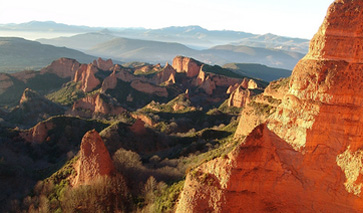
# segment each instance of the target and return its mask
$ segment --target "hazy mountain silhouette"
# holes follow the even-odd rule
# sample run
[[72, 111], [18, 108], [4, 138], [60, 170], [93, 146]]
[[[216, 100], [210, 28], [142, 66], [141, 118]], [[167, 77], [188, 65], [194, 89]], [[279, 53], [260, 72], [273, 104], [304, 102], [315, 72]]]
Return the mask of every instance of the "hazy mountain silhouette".
[[45, 66], [49, 64], [54, 60], [63, 57], [74, 58], [81, 62], [86, 63], [92, 62], [96, 57], [85, 54], [79, 51], [63, 47], [57, 47], [49, 45], [42, 44], [38, 42], [34, 41], [30, 41], [22, 38], [8, 37], [0, 37], [0, 72], [8, 72], [21, 71], [25, 69], [37, 69]]

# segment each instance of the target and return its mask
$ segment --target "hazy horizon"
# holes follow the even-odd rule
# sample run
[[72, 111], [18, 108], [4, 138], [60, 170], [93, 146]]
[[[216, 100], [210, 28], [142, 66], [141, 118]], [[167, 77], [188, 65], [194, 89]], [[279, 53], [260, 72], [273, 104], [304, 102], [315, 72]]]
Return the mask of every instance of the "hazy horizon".
[[65, 0], [60, 4], [54, 6], [54, 2], [41, 0], [33, 1], [4, 1], [0, 10], [0, 24], [16, 23], [14, 24], [25, 23], [32, 21], [51, 21], [71, 25], [110, 28], [135, 28], [158, 29], [173, 26], [190, 26], [195, 25], [210, 30], [228, 30], [239, 31], [257, 34], [265, 34], [270, 33], [282, 36], [311, 39], [318, 29], [324, 18], [329, 5], [334, 1], [332, 0], [309, 0], [298, 2], [294, 2], [286, 0], [281, 0], [272, 2], [267, 0], [256, 0], [252, 2], [245, 0], [227, 0], [222, 3], [216, 0], [186, 0], [181, 3], [175, 0], [162, 0], [150, 1], [142, 0], [123, 2], [116, 2], [109, 0], [102, 1], [102, 4], [90, 4], [85, 1], [75, 1]]

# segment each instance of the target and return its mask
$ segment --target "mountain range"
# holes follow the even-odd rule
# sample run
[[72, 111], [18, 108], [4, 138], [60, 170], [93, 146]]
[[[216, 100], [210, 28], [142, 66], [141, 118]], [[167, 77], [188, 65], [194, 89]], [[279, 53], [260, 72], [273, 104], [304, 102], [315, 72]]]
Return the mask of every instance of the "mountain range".
[[54, 23], [56, 22], [40, 22], [34, 21], [29, 23], [0, 25], [0, 31], [12, 31], [15, 33], [28, 32], [57, 33], [57, 35], [63, 32], [65, 36], [48, 39], [38, 39], [39, 42], [61, 47], [66, 47], [79, 50], [91, 55], [106, 57], [125, 62], [138, 61], [153, 63], [162, 63], [169, 62], [177, 55], [186, 55], [197, 59], [206, 63], [222, 65], [226, 63], [259, 63], [271, 66], [292, 70], [297, 61], [302, 58], [308, 49], [309, 40], [285, 37], [270, 34], [260, 35], [250, 33], [224, 30], [220, 31], [210, 31], [199, 26], [171, 27], [159, 29], [129, 28], [95, 28], [83, 26], [76, 26]]
[[102, 31], [80, 34], [68, 37], [62, 37], [51, 39], [38, 39], [38, 41], [45, 44], [49, 44], [57, 46], [63, 46], [80, 50], [88, 54], [93, 55], [110, 58], [126, 62], [139, 61], [151, 63], [170, 62], [177, 55], [186, 55], [197, 59], [206, 63], [222, 65], [226, 63], [258, 63], [291, 70], [300, 58], [304, 57], [302, 53], [286, 50], [282, 48], [275, 48], [257, 47], [242, 45], [233, 45], [231, 44], [214, 46], [203, 50], [195, 49], [181, 43], [175, 42], [149, 40], [120, 37], [113, 33], [107, 30]]

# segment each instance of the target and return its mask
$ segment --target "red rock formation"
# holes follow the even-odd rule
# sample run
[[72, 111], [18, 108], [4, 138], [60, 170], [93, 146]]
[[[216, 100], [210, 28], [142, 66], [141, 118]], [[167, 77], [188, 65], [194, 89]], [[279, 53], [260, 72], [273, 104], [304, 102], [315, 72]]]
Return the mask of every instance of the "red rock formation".
[[110, 59], [106, 60], [106, 61], [99, 57], [96, 62], [96, 60], [93, 61], [93, 65], [97, 67], [102, 70], [106, 71], [111, 69], [113, 66], [113, 61]]
[[242, 87], [246, 89], [248, 88], [248, 82], [249, 82], [247, 78], [244, 78], [241, 84]]
[[131, 87], [134, 88], [134, 89], [144, 93], [151, 94], [163, 97], [167, 97], [168, 95], [168, 93], [165, 87], [162, 87], [158, 86], [145, 82], [143, 82], [139, 80], [135, 80], [131, 82]]
[[216, 86], [221, 87], [229, 87], [231, 85], [235, 85], [233, 84], [240, 83], [241, 81], [241, 79], [231, 78], [226, 76], [220, 75], [210, 73], [207, 75], [209, 75], [211, 79], [215, 84]]
[[116, 101], [113, 101], [110, 97], [106, 97], [106, 95], [98, 93], [98, 94], [88, 96], [77, 101], [73, 104], [72, 111], [77, 114], [77, 111], [81, 110], [82, 111], [87, 110], [92, 112], [93, 113], [98, 113], [108, 115], [116, 115], [121, 113], [125, 111], [125, 109], [119, 105]]
[[98, 177], [105, 176], [109, 176], [113, 174], [115, 170], [109, 152], [105, 146], [103, 141], [97, 131], [91, 130], [86, 133], [82, 139], [80, 150], [80, 155], [79, 159], [75, 164], [77, 175], [74, 180], [73, 184], [74, 186], [91, 184], [93, 180], [97, 179]]
[[109, 76], [105, 78], [103, 82], [102, 81], [101, 91], [104, 92], [109, 89], [114, 89], [117, 85], [117, 80], [116, 73], [114, 70]]
[[245, 106], [248, 102], [250, 98], [251, 94], [250, 90], [246, 89], [245, 90], [242, 86], [238, 86], [237, 89], [232, 92], [228, 100], [228, 106], [238, 107], [240, 108]]
[[81, 87], [79, 88], [85, 92], [89, 92], [96, 88], [101, 82], [95, 77], [95, 73], [99, 72], [98, 71], [97, 67], [91, 64], [87, 65], [86, 64], [82, 64], [75, 74], [74, 82], [81, 82]]
[[213, 92], [216, 88], [216, 84], [210, 77], [209, 75], [203, 82], [200, 87], [201, 88], [205, 91], [206, 94], [211, 95], [213, 94]]
[[176, 72], [174, 68], [170, 65], [167, 62], [165, 66], [160, 72], [158, 72], [155, 76], [155, 81], [154, 79], [155, 84], [160, 84], [164, 83], [173, 84], [175, 83], [175, 76]]
[[210, 73], [204, 71], [202, 66], [197, 77], [194, 79], [192, 84], [201, 88], [209, 95], [212, 95], [214, 91], [217, 87], [231, 87], [231, 84], [232, 85], [240, 83], [240, 79], [226, 77], [226, 76]]
[[281, 79], [276, 81], [270, 82], [270, 84], [265, 88], [264, 93], [265, 96], [270, 96], [276, 99], [282, 99], [289, 89], [289, 86], [288, 88], [290, 78], [284, 78], [286, 79]]
[[272, 81], [266, 89], [265, 89], [263, 93], [255, 97], [252, 101], [245, 105], [245, 106], [241, 113], [239, 123], [237, 129], [235, 133], [235, 139], [238, 139], [248, 135], [255, 127], [267, 121], [268, 117], [273, 113], [281, 102], [281, 100], [288, 91], [289, 87], [288, 86], [289, 79], [283, 79], [273, 82]]
[[45, 142], [48, 136], [48, 131], [53, 129], [54, 128], [54, 124], [51, 122], [40, 122], [32, 128], [28, 130], [20, 132], [20, 136], [26, 141], [32, 143], [40, 143]]
[[40, 95], [34, 91], [30, 90], [32, 89], [26, 88], [24, 91], [20, 100], [19, 103], [22, 104], [26, 102], [30, 101], [34, 99], [39, 99], [40, 97]]
[[180, 56], [178, 56], [173, 59], [173, 67], [178, 73], [182, 72], [186, 72], [188, 77], [194, 77], [198, 75], [201, 68], [201, 63], [191, 58]]
[[55, 74], [62, 78], [66, 78], [70, 77], [73, 78], [75, 74], [75, 72], [79, 69], [80, 65], [76, 60], [72, 59], [65, 58], [61, 58], [59, 59], [54, 61], [48, 66], [44, 68], [39, 72], [42, 73], [40, 74], [49, 73]]
[[135, 73], [139, 73], [140, 75], [140, 73], [144, 74], [157, 72], [161, 70], [161, 66], [160, 63], [156, 65], [146, 65], [139, 67], [138, 66], [135, 70]]
[[256, 89], [258, 88], [258, 87], [257, 83], [252, 79], [251, 78], [248, 82], [248, 89], [253, 89], [251, 90]]
[[329, 7], [328, 14], [318, 32], [311, 41], [309, 53], [297, 64], [292, 74], [289, 89], [275, 113], [268, 119], [267, 124], [258, 127], [226, 158], [218, 158], [199, 167], [195, 172], [197, 179], [193, 179], [192, 173], [188, 175], [183, 194], [179, 203], [177, 212], [268, 212], [272, 211], [281, 212], [363, 212], [362, 188], [363, 160], [363, 120], [361, 115], [363, 111], [363, 89], [360, 85], [363, 81], [362, 69], [363, 49], [360, 43], [363, 32], [363, 2], [356, 0], [345, 1], [337, 0]]

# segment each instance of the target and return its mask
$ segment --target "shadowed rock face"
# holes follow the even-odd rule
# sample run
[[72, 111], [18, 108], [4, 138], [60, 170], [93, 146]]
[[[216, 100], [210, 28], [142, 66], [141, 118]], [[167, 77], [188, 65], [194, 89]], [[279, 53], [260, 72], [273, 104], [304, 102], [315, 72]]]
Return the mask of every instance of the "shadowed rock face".
[[110, 176], [114, 171], [114, 167], [109, 153], [105, 146], [103, 141], [97, 131], [91, 130], [86, 133], [82, 139], [80, 151], [80, 157], [75, 166], [76, 167], [77, 175], [74, 181], [73, 185], [77, 185], [90, 184], [94, 180], [102, 176]]
[[176, 212], [199, 212], [203, 211], [232, 212], [274, 211], [281, 212], [359, 212], [363, 211], [362, 189], [363, 157], [363, 122], [362, 115], [363, 73], [363, 50], [361, 40], [363, 33], [363, 2], [355, 0], [346, 1], [337, 0], [330, 7], [327, 15], [318, 32], [311, 41], [309, 53], [297, 64], [292, 74], [288, 91], [274, 114], [262, 125], [256, 128], [235, 151], [229, 154], [227, 158], [220, 158], [202, 165], [194, 172], [195, 178], [189, 173], [183, 193]]

